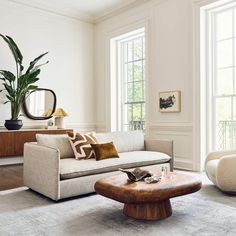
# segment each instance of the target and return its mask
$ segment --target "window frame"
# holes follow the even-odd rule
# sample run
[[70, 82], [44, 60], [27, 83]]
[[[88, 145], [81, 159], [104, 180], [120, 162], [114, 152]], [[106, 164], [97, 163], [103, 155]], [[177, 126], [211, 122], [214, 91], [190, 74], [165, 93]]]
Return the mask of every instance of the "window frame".
[[[214, 9], [210, 11], [207, 17], [208, 32], [207, 37], [208, 57], [207, 62], [208, 60], [208, 77], [209, 79], [207, 84], [208, 102], [209, 106], [208, 117], [208, 131], [211, 135], [208, 139], [209, 145], [209, 149], [213, 151], [218, 150], [217, 135], [217, 119], [216, 106], [218, 98], [231, 98], [231, 109], [229, 122], [234, 120], [234, 110], [236, 113], [236, 109], [234, 107], [234, 102], [235, 104], [234, 98], [236, 98], [236, 70], [235, 58], [236, 48], [236, 31], [235, 33], [236, 25], [235, 21], [236, 17], [236, 5], [223, 6]], [[217, 27], [218, 29], [217, 20], [217, 14], [232, 10], [232, 36], [227, 38], [217, 39]], [[227, 66], [219, 67], [217, 64], [218, 43], [228, 40], [232, 40], [232, 66]], [[219, 94], [218, 87], [218, 78], [217, 78], [219, 70], [223, 70], [226, 69], [232, 69], [233, 87], [233, 92], [230, 94]]]
[[[130, 41], [135, 40], [138, 38], [143, 38], [142, 46], [144, 50], [144, 54], [140, 60], [138, 61], [142, 61], [142, 69], [143, 79], [138, 82], [141, 82], [145, 84], [141, 87], [143, 88], [144, 100], [136, 102], [132, 102], [135, 104], [139, 103], [138, 104], [142, 103], [145, 108], [144, 108], [146, 112], [146, 69], [145, 71], [146, 65], [146, 40], [145, 27], [142, 27], [139, 29], [131, 32], [127, 34], [122, 37], [122, 35], [116, 42], [116, 53], [117, 75], [117, 80], [116, 84], [117, 90], [116, 89], [117, 99], [116, 105], [117, 107], [117, 127], [119, 131], [129, 130], [129, 128], [124, 128], [129, 126], [129, 124], [126, 124], [124, 116], [125, 116], [124, 111], [124, 106], [132, 103], [130, 102], [125, 101], [126, 96], [126, 92], [125, 81], [127, 78], [127, 72], [125, 69], [125, 59], [123, 47], [124, 47], [124, 43]], [[128, 63], [133, 63], [138, 60], [133, 60]], [[145, 113], [145, 118], [143, 122], [145, 123], [146, 121], [146, 115]], [[134, 87], [134, 83], [139, 81], [132, 81]]]

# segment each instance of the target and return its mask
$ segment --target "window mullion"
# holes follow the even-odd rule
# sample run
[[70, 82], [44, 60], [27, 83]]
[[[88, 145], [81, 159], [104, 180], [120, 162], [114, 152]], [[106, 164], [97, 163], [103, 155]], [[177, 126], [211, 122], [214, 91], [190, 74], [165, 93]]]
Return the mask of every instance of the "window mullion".
[[[121, 53], [119, 60], [122, 65], [120, 71], [122, 77], [120, 81], [121, 82], [120, 87], [121, 90], [120, 93], [122, 97], [120, 100], [122, 102], [120, 120], [121, 130], [129, 130], [139, 129], [143, 127], [141, 122], [145, 119], [144, 116], [145, 112], [144, 111], [145, 102], [144, 93], [144, 69], [144, 50], [143, 45], [144, 41], [143, 37], [144, 37], [143, 33], [138, 37], [134, 37], [128, 40], [123, 39], [118, 41]], [[137, 59], [135, 56], [135, 49], [139, 50], [143, 50], [137, 52]], [[136, 68], [136, 63], [140, 64], [140, 66]], [[136, 101], [136, 97], [141, 99]], [[136, 88], [136, 85], [143, 87], [138, 87]], [[138, 77], [135, 76], [138, 72]]]
[[135, 81], [134, 74], [134, 39], [132, 42], [132, 64], [133, 68], [132, 68], [133, 70], [132, 83], [133, 81], [132, 86], [132, 99], [134, 102], [134, 79]]
[[234, 110], [234, 100], [232, 95], [231, 98], [231, 121], [233, 121], [233, 116], [234, 112], [233, 108]]
[[[211, 94], [212, 106], [212, 133], [213, 149], [226, 149], [232, 146], [232, 139], [235, 139], [232, 135], [232, 131], [234, 116], [234, 106], [236, 93], [235, 68], [235, 32], [234, 24], [235, 14], [233, 10], [229, 10], [230, 18], [232, 22], [232, 27], [230, 30], [231, 35], [228, 35], [227, 41], [228, 39], [231, 44], [232, 56], [228, 56], [228, 60], [232, 60], [232, 66], [228, 62], [224, 68], [218, 68], [223, 64], [218, 63], [221, 56], [222, 58], [221, 52], [222, 48], [218, 48], [220, 47], [219, 43], [226, 39], [221, 40], [217, 40], [217, 36], [221, 32], [219, 27], [221, 25], [218, 19], [218, 13], [211, 12], [212, 18], [211, 24], [209, 24], [211, 37], [209, 50], [212, 50], [211, 55], [210, 61], [211, 65], [211, 88], [212, 96]], [[228, 95], [229, 91], [224, 89], [221, 91], [219, 86], [221, 86], [220, 78], [221, 80], [225, 77], [218, 77], [224, 75], [221, 73], [227, 73], [226, 76], [227, 81], [224, 81], [225, 84], [229, 83], [233, 88]], [[220, 69], [226, 69], [226, 72], [219, 73]], [[230, 75], [228, 76], [229, 71]]]
[[[233, 66], [232, 68], [233, 72], [232, 70], [233, 76], [233, 92], [235, 95], [235, 67], [234, 69], [235, 63], [235, 54], [234, 56], [235, 50], [235, 41], [233, 37], [232, 39], [232, 52], [233, 50], [232, 56], [232, 60]], [[233, 122], [234, 118], [234, 99], [232, 95], [231, 102], [231, 119]], [[234, 38], [234, 21], [235, 17], [234, 12], [234, 8], [232, 11], [232, 35]]]

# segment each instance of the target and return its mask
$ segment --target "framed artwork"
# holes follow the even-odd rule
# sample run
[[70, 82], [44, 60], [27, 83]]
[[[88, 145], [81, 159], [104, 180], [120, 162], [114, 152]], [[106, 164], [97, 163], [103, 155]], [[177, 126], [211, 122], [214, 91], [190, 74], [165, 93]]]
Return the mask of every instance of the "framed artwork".
[[159, 95], [159, 111], [163, 113], [176, 112], [180, 112], [181, 110], [181, 93], [178, 89], [177, 91], [172, 91], [160, 92]]

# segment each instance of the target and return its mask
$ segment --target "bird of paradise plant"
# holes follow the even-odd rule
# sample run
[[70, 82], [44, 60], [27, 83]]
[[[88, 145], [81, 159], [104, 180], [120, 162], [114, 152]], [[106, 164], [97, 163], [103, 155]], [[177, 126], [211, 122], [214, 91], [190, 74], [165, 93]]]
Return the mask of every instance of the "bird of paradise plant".
[[44, 53], [37, 57], [32, 61], [30, 63], [26, 70], [24, 70], [23, 61], [23, 57], [21, 52], [14, 40], [10, 36], [0, 34], [0, 36], [7, 44], [14, 58], [16, 66], [16, 71], [15, 73], [5, 70], [0, 70], [0, 79], [2, 82], [3, 88], [0, 92], [6, 91], [6, 96], [7, 100], [3, 103], [11, 103], [11, 120], [18, 120], [23, 102], [28, 95], [35, 91], [39, 87], [35, 84], [39, 79], [39, 75], [41, 71], [40, 67], [48, 63], [48, 61], [42, 64], [38, 64], [39, 60], [43, 58], [48, 52]]

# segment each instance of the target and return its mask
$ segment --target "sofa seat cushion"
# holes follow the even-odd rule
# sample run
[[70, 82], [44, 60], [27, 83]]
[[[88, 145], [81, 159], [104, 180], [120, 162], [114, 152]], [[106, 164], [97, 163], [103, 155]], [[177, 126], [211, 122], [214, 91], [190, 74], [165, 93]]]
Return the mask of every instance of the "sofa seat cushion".
[[97, 161], [95, 159], [91, 159], [83, 160], [79, 161], [73, 158], [64, 159], [60, 160], [60, 177], [62, 180], [90, 175], [92, 175], [109, 172], [116, 171], [120, 168], [132, 168], [158, 164], [164, 163], [170, 160], [170, 157], [166, 154], [158, 152], [142, 151], [135, 151], [129, 152], [119, 153], [120, 158], [114, 158]]
[[206, 167], [206, 172], [209, 178], [212, 182], [216, 184], [216, 172], [219, 161], [219, 159], [215, 160], [212, 160], [207, 162]]

